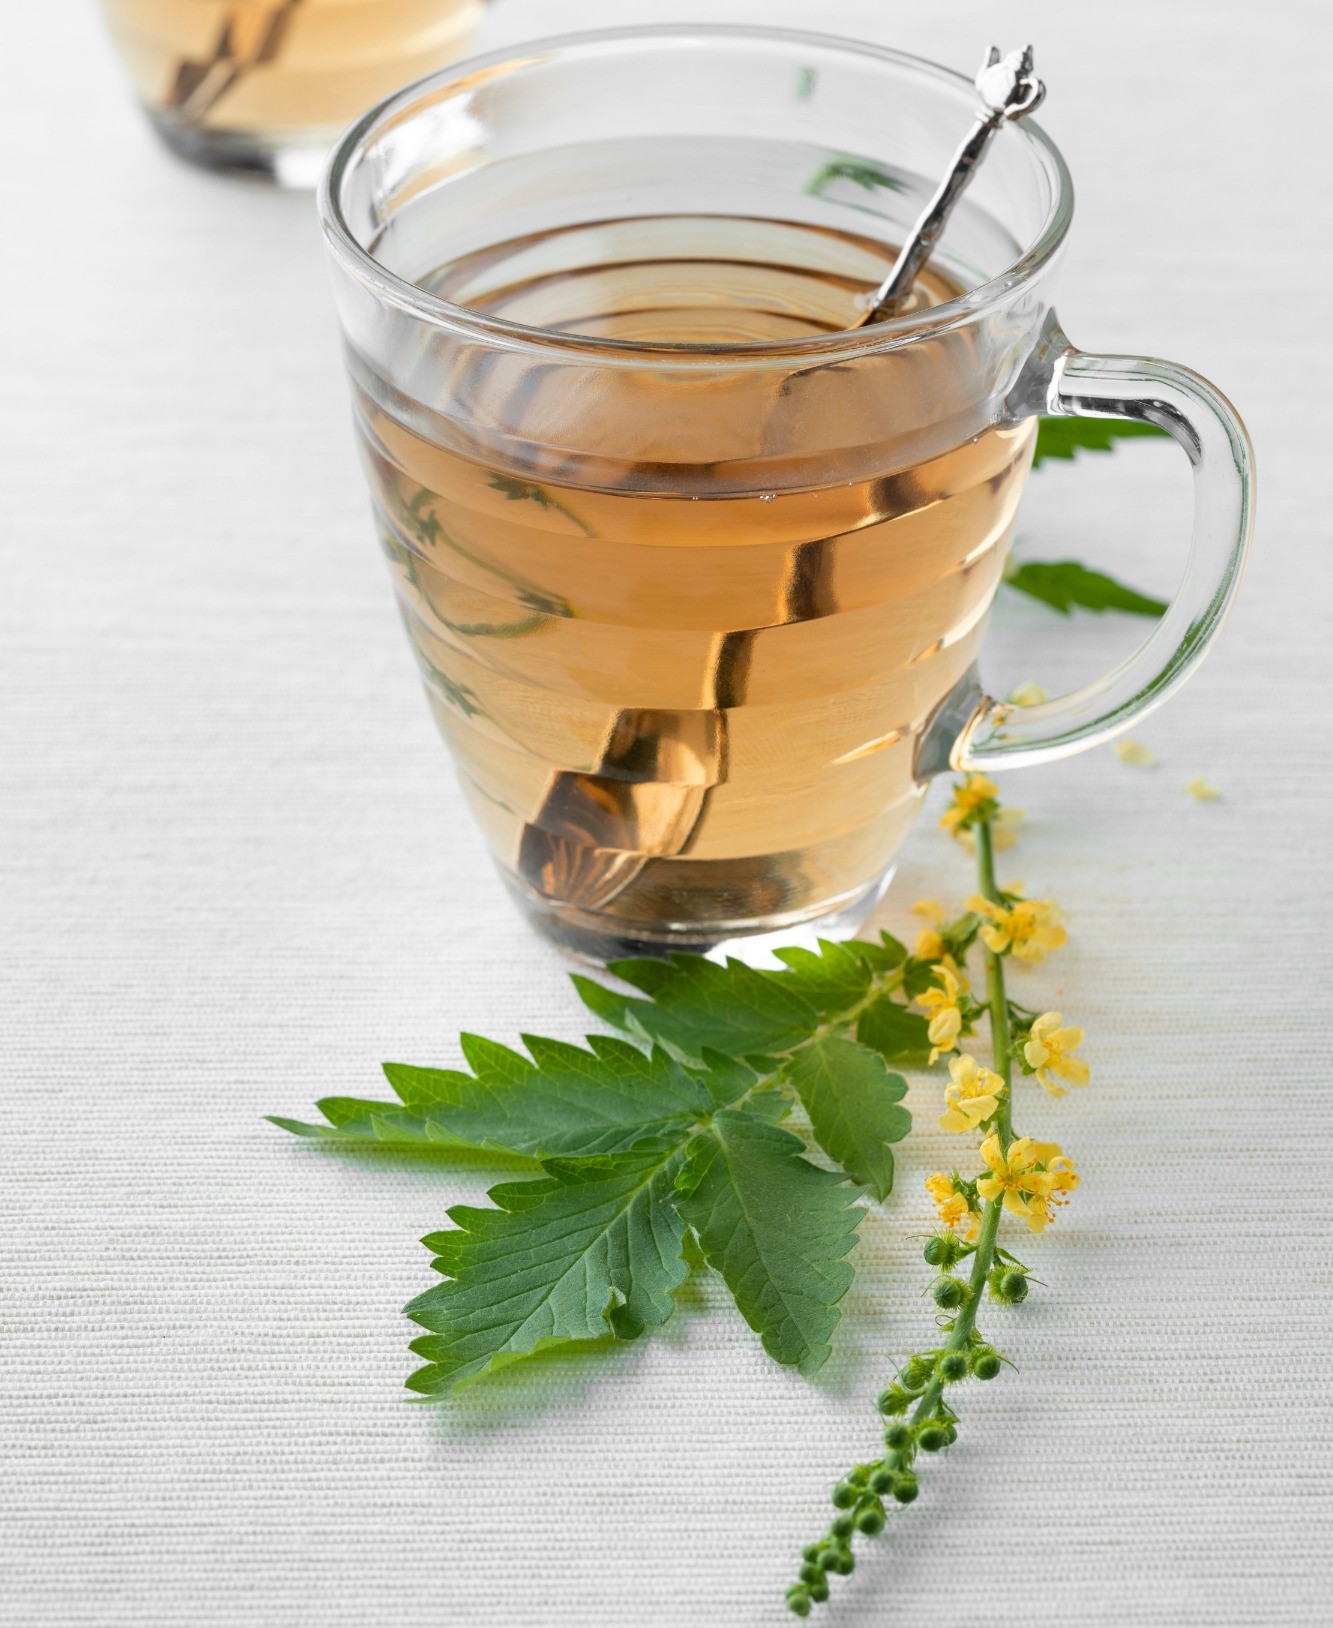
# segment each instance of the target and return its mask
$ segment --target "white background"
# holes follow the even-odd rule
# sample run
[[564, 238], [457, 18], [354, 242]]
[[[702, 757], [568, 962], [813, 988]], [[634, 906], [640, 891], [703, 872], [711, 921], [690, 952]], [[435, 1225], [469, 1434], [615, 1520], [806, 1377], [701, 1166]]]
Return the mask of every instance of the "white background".
[[[867, 1219], [833, 1360], [813, 1384], [769, 1363], [714, 1281], [693, 1282], [663, 1335], [589, 1359], [520, 1365], [440, 1410], [408, 1406], [405, 1301], [430, 1280], [418, 1238], [486, 1184], [480, 1172], [320, 1153], [264, 1124], [265, 1111], [302, 1117], [320, 1094], [376, 1095], [379, 1059], [453, 1062], [457, 1030], [580, 1032], [564, 968], [511, 914], [468, 819], [416, 688], [370, 531], [311, 200], [194, 174], [158, 150], [132, 103], [91, 4], [45, 1], [7, 14], [3, 79], [2, 521], [0, 1191], [0, 1621], [28, 1625], [652, 1625], [777, 1623], [798, 1547], [824, 1525], [828, 1484], [877, 1439], [869, 1398], [926, 1325], [922, 1176], [944, 1152], [924, 1088], [893, 1208]], [[1087, 1025], [1093, 1087], [1061, 1104], [1027, 1100], [1023, 1128], [1064, 1141], [1086, 1185], [1037, 1254], [1045, 1284], [1018, 1314], [986, 1314], [1021, 1371], [967, 1397], [960, 1445], [925, 1476], [922, 1499], [838, 1593], [836, 1624], [1284, 1625], [1325, 1623], [1330, 1579], [1329, 1230], [1330, 663], [1328, 17], [1325, 0], [748, 4], [506, 2], [489, 22], [492, 40], [582, 17], [758, 17], [878, 38], [970, 70], [984, 45], [1035, 39], [1052, 94], [1042, 119], [1070, 157], [1080, 201], [1059, 309], [1081, 345], [1170, 355], [1212, 376], [1241, 406], [1260, 450], [1260, 526], [1252, 570], [1221, 646], [1189, 689], [1141, 731], [1159, 766], [1135, 771], [1104, 751], [1006, 784], [1031, 821], [1008, 872], [1061, 899], [1072, 920], [1072, 948], [1028, 987]], [[1148, 587], [1171, 588], [1184, 549], [1189, 483], [1172, 448], [1138, 445], [1034, 477], [1021, 529], [1032, 555], [1084, 554]], [[996, 687], [1035, 678], [1053, 690], [1106, 664], [1137, 630], [1011, 603], [998, 611], [987, 666]], [[912, 899], [968, 891], [966, 864], [923, 825], [880, 919], [903, 929]], [[1182, 790], [1199, 773], [1225, 794], [1202, 806]]]

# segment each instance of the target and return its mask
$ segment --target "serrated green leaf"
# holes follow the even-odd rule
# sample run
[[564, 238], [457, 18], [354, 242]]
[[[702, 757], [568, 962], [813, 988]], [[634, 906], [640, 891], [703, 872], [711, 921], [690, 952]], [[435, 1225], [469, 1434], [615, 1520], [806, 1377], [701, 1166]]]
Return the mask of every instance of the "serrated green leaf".
[[518, 1155], [580, 1157], [616, 1153], [649, 1143], [675, 1143], [714, 1106], [713, 1085], [689, 1072], [659, 1047], [649, 1056], [627, 1041], [611, 1036], [590, 1036], [587, 1049], [537, 1036], [524, 1037], [531, 1058], [483, 1037], [465, 1034], [460, 1041], [473, 1073], [389, 1063], [383, 1069], [402, 1105], [350, 1098], [326, 1098], [318, 1104], [330, 1125], [304, 1127], [295, 1133], [339, 1140], [373, 1140], [389, 1146], [495, 1149]]
[[766, 974], [732, 959], [722, 966], [699, 955], [675, 953], [666, 960], [628, 959], [612, 963], [607, 970], [650, 998], [623, 997], [579, 977], [574, 981], [586, 1003], [607, 1021], [673, 1046], [690, 1057], [700, 1057], [705, 1047], [732, 1057], [787, 1051], [807, 1038], [819, 1024], [819, 1012], [791, 986], [787, 974]]
[[496, 1208], [456, 1207], [448, 1213], [455, 1227], [423, 1240], [436, 1252], [435, 1266], [448, 1279], [412, 1301], [405, 1311], [428, 1331], [411, 1348], [428, 1363], [407, 1381], [411, 1388], [429, 1396], [446, 1393], [488, 1371], [553, 1344], [613, 1337], [627, 1339], [666, 1321], [674, 1308], [672, 1293], [685, 1276], [684, 1226], [675, 1204], [675, 1183], [685, 1161], [685, 1151], [630, 1153], [604, 1158], [549, 1162], [538, 1180], [501, 1184], [489, 1192]]
[[923, 1068], [928, 1067], [932, 1048], [928, 1033], [928, 1022], [925, 1017], [908, 1009], [886, 993], [878, 997], [868, 1005], [857, 1022], [856, 1041], [879, 1054], [883, 1061], [900, 1067]]
[[779, 975], [784, 986], [792, 988], [822, 1016], [843, 1012], [858, 1003], [869, 990], [873, 974], [871, 965], [847, 945], [820, 940], [818, 952], [798, 947], [776, 950], [774, 955], [789, 969], [785, 975]]
[[775, 1360], [814, 1373], [828, 1357], [830, 1339], [839, 1317], [837, 1306], [852, 1281], [852, 1268], [844, 1258], [852, 1248], [863, 1211], [841, 1174], [820, 1170], [803, 1157], [800, 1139], [752, 1115], [724, 1108], [695, 1140], [680, 1181], [678, 1208], [696, 1233], [707, 1262], [721, 1272], [747, 1322], [760, 1334], [765, 1349]]
[[894, 1160], [889, 1144], [901, 1140], [911, 1130], [911, 1114], [899, 1104], [908, 1087], [901, 1076], [888, 1070], [881, 1056], [864, 1045], [829, 1035], [796, 1053], [786, 1071], [803, 1103], [820, 1146], [859, 1183], [868, 1187], [880, 1201], [893, 1189]]
[[1050, 459], [1072, 460], [1081, 451], [1111, 451], [1120, 440], [1142, 437], [1162, 437], [1166, 433], [1153, 424], [1122, 418], [1092, 418], [1057, 416], [1042, 416], [1039, 423], [1033, 462], [1033, 468]]
[[1009, 587], [1044, 603], [1067, 616], [1074, 606], [1095, 612], [1113, 611], [1153, 618], [1161, 616], [1168, 608], [1165, 602], [1138, 592], [1104, 573], [1092, 570], [1075, 560], [1059, 561], [1026, 561], [1007, 569], [1004, 580]]
[[867, 997], [874, 978], [896, 970], [906, 959], [905, 947], [885, 933], [879, 943], [856, 941], [840, 944], [820, 941], [818, 951], [794, 947], [777, 951], [783, 970], [760, 970], [731, 959], [724, 966], [697, 955], [675, 954], [666, 960], [631, 959], [610, 964], [608, 971], [637, 988], [645, 999], [625, 994], [578, 975], [573, 980], [586, 1005], [605, 1021], [628, 1032], [668, 1044], [691, 1058], [701, 1057], [705, 1047], [731, 1057], [758, 1058], [787, 1052], [806, 1041], [824, 1020], [850, 1011]]

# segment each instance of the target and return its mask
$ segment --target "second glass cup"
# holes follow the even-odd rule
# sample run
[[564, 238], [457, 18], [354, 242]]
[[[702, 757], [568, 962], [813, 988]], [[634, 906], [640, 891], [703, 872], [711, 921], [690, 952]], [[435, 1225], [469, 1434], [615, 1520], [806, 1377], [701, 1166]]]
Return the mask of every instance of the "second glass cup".
[[[1223, 399], [1193, 373], [1159, 361], [1088, 356], [1069, 347], [1051, 311], [1051, 277], [1072, 211], [1069, 175], [1054, 145], [1031, 123], [1004, 128], [902, 317], [851, 333], [859, 296], [879, 281], [974, 115], [968, 80], [892, 51], [783, 31], [684, 28], [607, 31], [483, 57], [410, 87], [369, 113], [340, 143], [320, 194], [366, 465], [404, 619], [436, 717], [502, 873], [540, 931], [598, 959], [631, 949], [700, 948], [817, 921], [826, 934], [853, 931], [878, 896], [932, 773], [1048, 760], [1105, 740], [1161, 701], [1203, 655], [1235, 590], [1250, 528], [1250, 452], [1243, 428]], [[1127, 416], [1156, 422], [1176, 436], [1197, 468], [1197, 529], [1178, 597], [1141, 650], [1096, 686], [1018, 713], [984, 696], [973, 665], [1009, 543], [1040, 412]]]

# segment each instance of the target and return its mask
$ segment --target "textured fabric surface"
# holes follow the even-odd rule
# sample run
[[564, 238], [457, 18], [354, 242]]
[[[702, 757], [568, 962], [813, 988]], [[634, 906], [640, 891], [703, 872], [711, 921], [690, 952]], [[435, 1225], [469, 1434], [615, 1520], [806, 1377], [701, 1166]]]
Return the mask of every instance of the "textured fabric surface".
[[[926, 1089], [892, 1208], [867, 1219], [833, 1359], [813, 1384], [771, 1364], [713, 1279], [692, 1280], [662, 1335], [596, 1357], [520, 1365], [442, 1410], [408, 1405], [405, 1301], [430, 1280], [419, 1238], [486, 1183], [477, 1170], [321, 1153], [265, 1125], [264, 1112], [303, 1116], [318, 1094], [376, 1094], [378, 1060], [454, 1061], [457, 1030], [580, 1032], [562, 962], [526, 934], [492, 876], [414, 684], [368, 524], [311, 201], [190, 173], [155, 148], [86, 1], [17, 7], [7, 20], [4, 309], [0, 763], [3, 1037], [0, 1230], [0, 1620], [13, 1625], [570, 1628], [777, 1623], [798, 1547], [824, 1524], [829, 1482], [877, 1439], [869, 1398], [925, 1327], [922, 1177], [945, 1151]], [[1006, 784], [1031, 821], [1007, 872], [1060, 899], [1072, 920], [1071, 949], [1023, 986], [1086, 1023], [1093, 1087], [1059, 1105], [1027, 1094], [1022, 1126], [1067, 1143], [1086, 1184], [1035, 1256], [1045, 1284], [1019, 1313], [985, 1318], [1021, 1367], [967, 1401], [959, 1446], [924, 1477], [922, 1499], [838, 1593], [837, 1621], [1255, 1627], [1326, 1622], [1330, 1581], [1328, 1160], [1330, 547], [1325, 430], [1327, 212], [1324, 0], [981, 3], [568, 4], [507, 0], [489, 24], [496, 39], [579, 15], [756, 15], [881, 38], [966, 67], [986, 42], [1036, 37], [1052, 93], [1045, 121], [1069, 155], [1081, 196], [1060, 311], [1080, 344], [1177, 356], [1217, 379], [1243, 408], [1259, 446], [1263, 500], [1253, 569], [1221, 647], [1189, 689], [1141, 730], [1159, 764], [1134, 770], [1105, 751]], [[1020, 530], [1034, 556], [1077, 552], [1168, 591], [1182, 560], [1189, 502], [1184, 462], [1169, 446], [1142, 445], [1035, 476]], [[987, 659], [995, 687], [1035, 678], [1052, 691], [1099, 670], [1135, 636], [1123, 620], [1068, 622], [1016, 601], [999, 607]], [[970, 892], [967, 863], [923, 824], [879, 919], [902, 928], [912, 899]], [[1200, 773], [1224, 793], [1204, 806], [1182, 789]]]

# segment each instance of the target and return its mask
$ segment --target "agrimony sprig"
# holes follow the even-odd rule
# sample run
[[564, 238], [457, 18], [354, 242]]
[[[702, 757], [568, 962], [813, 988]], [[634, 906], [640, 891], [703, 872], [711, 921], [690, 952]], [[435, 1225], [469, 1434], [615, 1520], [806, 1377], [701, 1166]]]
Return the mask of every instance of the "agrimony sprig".
[[[939, 1170], [925, 1183], [944, 1225], [924, 1246], [924, 1262], [936, 1272], [930, 1293], [939, 1312], [938, 1340], [906, 1358], [877, 1401], [883, 1423], [882, 1452], [848, 1470], [832, 1490], [833, 1516], [823, 1537], [804, 1548], [797, 1578], [785, 1596], [790, 1610], [803, 1618], [830, 1596], [830, 1576], [849, 1574], [855, 1567], [854, 1540], [879, 1536], [894, 1511], [917, 1500], [921, 1463], [954, 1444], [960, 1419], [953, 1402], [966, 1382], [996, 1379], [1007, 1360], [976, 1326], [984, 1298], [1008, 1308], [1022, 1304], [1029, 1291], [1029, 1269], [998, 1242], [1005, 1213], [1039, 1234], [1079, 1182], [1071, 1163], [1058, 1146], [1014, 1134], [1013, 1093], [1015, 1063], [1054, 1095], [1064, 1095], [1065, 1083], [1087, 1084], [1088, 1066], [1076, 1055], [1083, 1031], [1064, 1025], [1061, 1013], [1035, 1013], [1008, 998], [1005, 965], [1010, 957], [1037, 965], [1066, 941], [1063, 923], [1056, 906], [999, 886], [995, 865], [995, 832], [1002, 812], [995, 783], [975, 773], [959, 784], [940, 824], [975, 848], [979, 889], [959, 919], [948, 923], [932, 900], [918, 907], [931, 923], [918, 941], [918, 953], [934, 962], [933, 985], [918, 997], [931, 1015], [931, 1041], [952, 1053], [942, 1128], [979, 1137], [971, 1175]], [[966, 953], [978, 940], [983, 949], [991, 1066], [956, 1048], [980, 1011], [967, 992]]]

